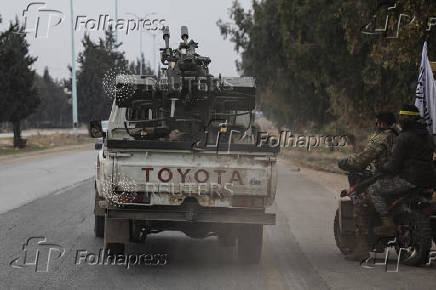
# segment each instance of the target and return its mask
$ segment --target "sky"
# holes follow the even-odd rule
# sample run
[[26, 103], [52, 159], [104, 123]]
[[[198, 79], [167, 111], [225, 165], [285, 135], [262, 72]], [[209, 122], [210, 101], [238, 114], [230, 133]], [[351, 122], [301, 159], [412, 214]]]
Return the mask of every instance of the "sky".
[[[235, 61], [238, 57], [231, 42], [223, 39], [216, 24], [217, 20], [229, 21], [229, 9], [232, 5], [233, 0], [161, 0], [151, 1], [129, 0], [118, 0], [118, 19], [135, 19], [135, 15], [142, 19], [161, 20], [170, 27], [171, 36], [170, 45], [175, 48], [180, 41], [180, 27], [184, 25], [188, 26], [190, 38], [199, 43], [198, 54], [211, 57], [212, 61], [209, 67], [212, 74], [216, 75], [220, 73], [224, 76], [238, 76]], [[0, 25], [0, 31], [7, 29], [10, 21], [16, 17], [23, 22], [27, 18], [27, 27], [29, 31], [26, 37], [30, 45], [30, 54], [39, 58], [33, 66], [41, 75], [45, 67], [49, 68], [50, 74], [55, 78], [66, 78], [70, 76], [68, 65], [72, 64], [70, 0], [38, 0], [34, 1], [22, 0], [11, 1], [7, 0], [0, 0], [0, 13], [4, 21]], [[90, 19], [88, 28], [93, 24], [92, 19], [103, 21], [104, 15], [108, 15], [106, 19], [115, 18], [115, 0], [73, 0], [73, 21], [77, 28], [74, 33], [76, 57], [83, 48], [81, 41], [86, 30], [95, 41], [105, 35], [100, 28], [100, 31], [85, 28], [85, 22]], [[136, 30], [126, 33], [126, 29], [118, 32], [118, 39], [124, 44], [119, 48], [124, 51], [127, 58], [132, 60], [140, 56], [140, 32]], [[145, 30], [142, 34], [143, 51], [146, 59], [153, 67], [153, 37], [151, 32]], [[156, 58], [158, 63], [158, 49], [164, 46], [162, 34], [159, 30], [155, 36], [156, 42]], [[247, 9], [251, 6], [251, 0], [239, 0], [242, 6]], [[37, 20], [39, 18], [39, 26], [36, 34], [32, 29]], [[25, 18], [22, 14], [29, 7]], [[134, 25], [132, 20], [130, 26]]]

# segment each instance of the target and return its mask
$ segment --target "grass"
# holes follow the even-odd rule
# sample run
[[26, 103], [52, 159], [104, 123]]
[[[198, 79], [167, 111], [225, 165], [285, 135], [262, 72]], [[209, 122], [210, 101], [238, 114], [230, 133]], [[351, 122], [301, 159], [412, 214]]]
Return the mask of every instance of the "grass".
[[90, 144], [95, 141], [87, 135], [79, 135], [76, 137], [70, 134], [63, 134], [57, 133], [50, 135], [34, 135], [26, 137], [27, 143], [26, 147], [21, 149], [13, 147], [13, 138], [0, 138], [0, 156], [4, 156], [24, 153], [44, 150], [58, 147], [75, 145]]

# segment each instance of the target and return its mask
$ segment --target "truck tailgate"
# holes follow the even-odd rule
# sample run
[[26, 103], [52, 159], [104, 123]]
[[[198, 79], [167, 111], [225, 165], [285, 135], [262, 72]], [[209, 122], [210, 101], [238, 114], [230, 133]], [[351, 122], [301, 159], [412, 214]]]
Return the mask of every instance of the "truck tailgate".
[[241, 154], [218, 154], [207, 152], [196, 153], [183, 151], [131, 151], [114, 154], [114, 183], [118, 191], [123, 191], [126, 187], [131, 191], [150, 193], [154, 196], [154, 204], [172, 204], [172, 195], [197, 196], [208, 199], [209, 205], [213, 201], [213, 206], [229, 206], [229, 196], [253, 196], [266, 197], [275, 193], [275, 189], [271, 188], [273, 167], [275, 167], [275, 158], [265, 156]]

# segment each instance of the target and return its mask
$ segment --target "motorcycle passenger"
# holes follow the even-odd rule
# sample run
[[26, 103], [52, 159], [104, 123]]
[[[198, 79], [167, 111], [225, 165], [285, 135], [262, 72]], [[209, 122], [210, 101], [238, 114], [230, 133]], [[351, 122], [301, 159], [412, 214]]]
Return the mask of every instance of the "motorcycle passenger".
[[[346, 171], [364, 171], [369, 165], [373, 173], [377, 172], [388, 159], [390, 155], [397, 133], [393, 128], [395, 121], [395, 115], [391, 112], [381, 112], [376, 115], [376, 132], [370, 137], [367, 145], [363, 151], [352, 155], [340, 161], [338, 165], [340, 168]], [[344, 257], [348, 260], [361, 260], [368, 256], [369, 246], [368, 247], [369, 224], [369, 210], [368, 206], [369, 200], [363, 202], [353, 209], [353, 220], [357, 229], [356, 231], [357, 243], [352, 253]]]
[[414, 105], [404, 105], [399, 114], [399, 123], [401, 128], [401, 132], [394, 145], [392, 153], [389, 159], [382, 167], [382, 171], [386, 176], [377, 180], [375, 184], [371, 185], [368, 189], [370, 196], [376, 210], [380, 216], [383, 224], [375, 229], [376, 234], [381, 235], [392, 232], [394, 229], [392, 218], [387, 217], [388, 213], [386, 198], [393, 195], [397, 196], [407, 192], [416, 187], [425, 188], [433, 188], [435, 184], [435, 176], [433, 164], [433, 154], [435, 149], [431, 135], [427, 131], [425, 122], [420, 116], [419, 110]]

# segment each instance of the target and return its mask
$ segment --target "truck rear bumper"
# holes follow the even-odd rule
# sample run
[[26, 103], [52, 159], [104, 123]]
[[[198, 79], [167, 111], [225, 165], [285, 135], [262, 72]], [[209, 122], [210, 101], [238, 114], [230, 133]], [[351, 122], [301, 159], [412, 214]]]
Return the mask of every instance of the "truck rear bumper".
[[111, 219], [147, 220], [154, 221], [169, 221], [192, 222], [217, 223], [242, 224], [251, 224], [276, 225], [276, 215], [272, 213], [265, 213], [264, 209], [252, 209], [230, 208], [217, 208], [189, 207], [183, 206], [181, 207], [152, 207], [145, 209], [106, 209], [106, 218]]

